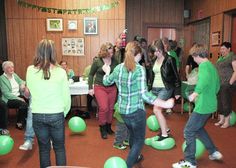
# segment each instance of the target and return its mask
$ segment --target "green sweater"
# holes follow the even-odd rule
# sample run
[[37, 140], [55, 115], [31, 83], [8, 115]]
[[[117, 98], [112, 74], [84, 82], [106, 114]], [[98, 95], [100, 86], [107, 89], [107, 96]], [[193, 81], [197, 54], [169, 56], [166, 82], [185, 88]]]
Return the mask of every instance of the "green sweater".
[[[3, 73], [0, 77], [0, 83], [2, 94], [2, 99], [6, 104], [8, 101], [9, 100], [18, 99], [20, 98], [12, 94], [12, 87], [9, 80], [8, 79]], [[13, 75], [17, 83], [20, 85], [25, 83], [18, 75], [14, 73]]]
[[32, 113], [50, 114], [64, 112], [64, 116], [66, 116], [70, 109], [71, 105], [71, 99], [68, 80], [67, 79], [67, 75], [65, 71], [65, 70], [58, 66], [53, 67], [55, 68], [50, 69], [51, 76], [49, 80], [44, 80], [43, 77], [43, 73], [41, 69], [40, 71], [32, 65], [30, 66], [29, 66], [27, 70], [26, 79], [27, 85], [30, 91], [32, 99], [32, 102], [30, 106], [32, 110]]
[[[88, 82], [89, 86], [89, 89], [92, 89], [93, 88], [93, 84], [95, 84], [99, 85], [104, 86], [103, 81], [103, 77], [105, 74], [103, 70], [102, 69], [102, 68], [104, 64], [103, 60], [101, 59], [103, 58], [98, 58], [96, 59], [95, 59], [92, 65], [90, 70]], [[111, 69], [111, 73], [112, 73], [114, 69], [118, 64], [117, 60], [113, 57], [112, 58], [110, 67]], [[94, 78], [95, 75], [95, 80]]]
[[195, 105], [194, 112], [196, 112], [202, 114], [207, 114], [215, 112], [217, 109], [217, 94], [220, 88], [220, 85], [219, 76], [216, 69], [213, 64], [209, 61], [208, 61], [201, 63], [199, 66], [198, 77], [198, 81], [196, 85], [195, 90], [194, 92], [198, 93], [198, 96], [195, 101]]

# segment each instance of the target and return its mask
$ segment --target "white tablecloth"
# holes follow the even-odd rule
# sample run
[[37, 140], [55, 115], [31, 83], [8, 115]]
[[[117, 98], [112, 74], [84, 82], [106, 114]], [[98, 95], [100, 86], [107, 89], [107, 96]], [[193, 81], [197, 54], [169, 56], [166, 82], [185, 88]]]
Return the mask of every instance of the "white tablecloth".
[[70, 92], [71, 95], [83, 95], [88, 94], [89, 88], [87, 81], [84, 81], [80, 82], [75, 82], [71, 84], [69, 84]]

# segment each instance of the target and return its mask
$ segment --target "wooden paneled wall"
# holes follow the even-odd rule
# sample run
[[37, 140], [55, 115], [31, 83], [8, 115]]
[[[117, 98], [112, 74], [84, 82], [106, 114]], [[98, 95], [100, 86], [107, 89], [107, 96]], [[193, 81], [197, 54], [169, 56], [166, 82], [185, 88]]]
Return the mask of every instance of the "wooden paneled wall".
[[236, 1], [234, 0], [197, 0], [185, 0], [185, 9], [186, 9], [190, 10], [191, 16], [189, 20], [190, 22], [194, 21], [208, 17], [210, 17], [221, 13], [235, 9], [236, 5]]
[[5, 14], [4, 5], [5, 1], [0, 1], [0, 58], [3, 62], [3, 60], [7, 60], [7, 46], [6, 31], [6, 25]]
[[[236, 1], [234, 0], [197, 0], [199, 1], [191, 0], [185, 0], [185, 9], [186, 9], [190, 10], [191, 15], [189, 19], [185, 19], [185, 27], [188, 27], [189, 25], [193, 25], [194, 23], [206, 18], [210, 18], [210, 35], [209, 33], [210, 41], [210, 49], [209, 47], [211, 57], [210, 58], [210, 59], [214, 64], [218, 58], [219, 54], [219, 46], [213, 46], [211, 45], [212, 41], [211, 36], [213, 32], [220, 32], [220, 43], [224, 41], [230, 41], [231, 31], [231, 27], [230, 22], [231, 18], [232, 17], [224, 13], [232, 10], [236, 10]], [[185, 37], [186, 39], [188, 35], [192, 35], [185, 32], [184, 31]], [[185, 50], [189, 50], [189, 48], [185, 48]], [[193, 41], [188, 42], [192, 44]]]
[[152, 27], [160, 27], [177, 28], [177, 32], [176, 37], [178, 39], [183, 36], [182, 30], [183, 26], [183, 19], [184, 1], [182, 0], [127, 0], [126, 3], [126, 27], [128, 30], [128, 40], [133, 40], [133, 39], [135, 35], [139, 35], [143, 36], [147, 39], [147, 26]]
[[[31, 64], [34, 57], [35, 49], [38, 43], [42, 38], [46, 38], [54, 40], [57, 48], [57, 58], [58, 62], [63, 59], [67, 61], [70, 67], [74, 70], [77, 75], [81, 75], [84, 69], [87, 65], [91, 64], [93, 57], [97, 55], [101, 44], [105, 42], [110, 42], [114, 43], [119, 34], [125, 29], [125, 0], [119, 0], [119, 6], [107, 11], [103, 11], [92, 14], [71, 15], [67, 14], [56, 14], [40, 12], [35, 9], [25, 8], [19, 7], [16, 2], [16, 0], [7, 0], [5, 3], [6, 25], [7, 31], [7, 38], [8, 58], [15, 63], [15, 70], [24, 80], [27, 66]], [[58, 0], [54, 1], [30, 0], [26, 1], [42, 6], [70, 9], [79, 8], [87, 8], [110, 3], [114, 0]], [[62, 56], [61, 37], [83, 37], [85, 40], [85, 56]], [[98, 17], [98, 35], [83, 35], [83, 17]], [[63, 32], [46, 32], [46, 18], [63, 18]], [[74, 31], [68, 30], [67, 25], [69, 19], [76, 19], [78, 22], [78, 30]]]

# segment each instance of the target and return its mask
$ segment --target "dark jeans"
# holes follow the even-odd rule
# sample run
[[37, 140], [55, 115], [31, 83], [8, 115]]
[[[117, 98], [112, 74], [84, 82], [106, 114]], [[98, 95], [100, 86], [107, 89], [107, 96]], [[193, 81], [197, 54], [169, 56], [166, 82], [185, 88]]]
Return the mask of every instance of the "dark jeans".
[[7, 104], [3, 101], [0, 99], [0, 129], [7, 129], [8, 114], [7, 108]]
[[232, 94], [235, 89], [236, 91], [236, 84], [232, 85], [226, 84], [222, 85], [221, 84], [220, 90], [218, 94], [218, 110], [219, 114], [224, 115], [226, 118], [232, 111]]
[[64, 115], [63, 113], [49, 114], [43, 114], [33, 113], [33, 126], [38, 142], [39, 148], [40, 166], [41, 168], [45, 168], [49, 166], [51, 166], [50, 156], [50, 152], [51, 148], [50, 141], [51, 140], [53, 144], [53, 148], [55, 152], [56, 160], [56, 165], [59, 166], [65, 166], [66, 164], [65, 140], [65, 122]]
[[17, 123], [20, 123], [25, 124], [27, 116], [28, 108], [28, 106], [27, 102], [23, 102], [23, 101], [16, 99], [12, 99], [14, 100], [8, 100], [7, 105], [10, 108], [17, 108], [18, 110], [17, 119]]
[[205, 146], [206, 148], [209, 152], [209, 154], [211, 154], [217, 150], [211, 139], [206, 131], [204, 127], [211, 114], [201, 114], [194, 112], [193, 112], [188, 120], [184, 130], [184, 135], [186, 142], [186, 147], [184, 153], [185, 157], [185, 161], [186, 160], [190, 162], [194, 165], [196, 165], [195, 153], [196, 149], [196, 138], [199, 138]]
[[126, 161], [127, 165], [128, 168], [132, 168], [132, 167], [136, 162], [138, 158], [138, 157], [141, 153], [142, 148], [144, 144], [145, 137], [146, 123], [146, 112], [142, 109], [138, 109], [136, 112], [129, 114], [126, 115], [122, 114], [121, 115], [128, 129], [130, 134], [129, 141], [130, 147], [130, 151], [129, 153]]

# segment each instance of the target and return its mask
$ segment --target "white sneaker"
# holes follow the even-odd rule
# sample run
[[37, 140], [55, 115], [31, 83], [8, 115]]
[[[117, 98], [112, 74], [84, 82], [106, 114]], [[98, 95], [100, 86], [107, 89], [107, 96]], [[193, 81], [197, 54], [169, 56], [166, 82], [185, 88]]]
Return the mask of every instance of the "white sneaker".
[[219, 151], [215, 151], [215, 152], [210, 155], [209, 154], [209, 159], [212, 160], [222, 160], [223, 156]]
[[172, 168], [197, 168], [197, 166], [195, 165], [193, 165], [189, 162], [185, 160], [182, 160], [176, 163], [172, 164]]
[[168, 108], [170, 109], [166, 109], [166, 113], [169, 114], [173, 113], [172, 112], [172, 109]]
[[32, 150], [32, 142], [28, 140], [24, 142], [25, 143], [18, 148], [21, 150], [26, 150], [24, 151], [28, 150]]

